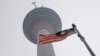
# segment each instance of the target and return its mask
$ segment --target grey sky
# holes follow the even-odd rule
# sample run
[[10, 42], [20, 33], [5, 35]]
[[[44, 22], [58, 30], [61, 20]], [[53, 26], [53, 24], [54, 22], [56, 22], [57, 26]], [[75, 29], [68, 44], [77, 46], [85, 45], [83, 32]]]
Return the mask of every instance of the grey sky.
[[[26, 39], [26, 38], [23, 33], [22, 28], [22, 24], [24, 19], [26, 15], [30, 10], [34, 9], [34, 5], [30, 4], [35, 0], [0, 0], [0, 56], [36, 56], [37, 54], [37, 46]], [[75, 23], [82, 34], [86, 39], [86, 40], [96, 54], [98, 56], [100, 56], [100, 38], [100, 6], [100, 0], [42, 0], [36, 0], [37, 4], [37, 7], [39, 7], [43, 5], [45, 7], [51, 8], [52, 9], [58, 13], [62, 21], [63, 29], [70, 28], [72, 23]], [[69, 37], [63, 41], [54, 43], [54, 48], [56, 55], [57, 56], [90, 56], [90, 55], [84, 45], [77, 36], [76, 34]]]

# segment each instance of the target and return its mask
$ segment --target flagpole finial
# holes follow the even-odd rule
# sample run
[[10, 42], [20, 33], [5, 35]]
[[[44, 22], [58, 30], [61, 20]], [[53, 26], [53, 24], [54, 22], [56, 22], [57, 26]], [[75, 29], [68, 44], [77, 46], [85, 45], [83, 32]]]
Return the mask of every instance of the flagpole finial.
[[34, 4], [35, 8], [37, 8], [36, 4], [35, 0], [34, 2], [31, 3]]
[[73, 28], [77, 26], [73, 23], [73, 25], [72, 23]]

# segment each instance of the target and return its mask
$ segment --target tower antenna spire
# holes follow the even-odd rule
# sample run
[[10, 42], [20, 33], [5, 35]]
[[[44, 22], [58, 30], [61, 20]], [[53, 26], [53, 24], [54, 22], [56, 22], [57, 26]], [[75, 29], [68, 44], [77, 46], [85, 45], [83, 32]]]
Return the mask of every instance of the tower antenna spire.
[[44, 7], [43, 3], [45, 2], [42, 0], [41, 1], [41, 6]]
[[31, 3], [34, 4], [35, 8], [37, 8], [36, 4], [35, 0], [34, 2]]

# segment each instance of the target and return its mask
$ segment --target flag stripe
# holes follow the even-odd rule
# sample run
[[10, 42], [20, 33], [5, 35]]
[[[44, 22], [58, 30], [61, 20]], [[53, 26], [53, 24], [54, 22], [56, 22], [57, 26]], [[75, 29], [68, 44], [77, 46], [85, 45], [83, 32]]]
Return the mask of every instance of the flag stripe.
[[54, 39], [42, 41], [40, 41], [42, 44], [49, 43], [62, 40], [64, 38], [57, 38], [59, 39]]

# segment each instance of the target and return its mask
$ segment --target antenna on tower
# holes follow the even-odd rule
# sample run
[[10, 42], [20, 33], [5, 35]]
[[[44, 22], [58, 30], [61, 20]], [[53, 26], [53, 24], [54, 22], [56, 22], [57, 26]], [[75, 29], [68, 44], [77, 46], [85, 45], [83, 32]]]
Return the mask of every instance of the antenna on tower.
[[43, 3], [45, 2], [42, 0], [41, 1], [41, 7], [44, 7]]
[[35, 0], [34, 2], [31, 3], [34, 4], [35, 8], [37, 8], [36, 4]]

